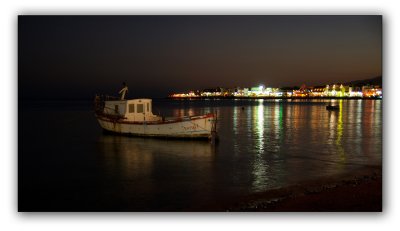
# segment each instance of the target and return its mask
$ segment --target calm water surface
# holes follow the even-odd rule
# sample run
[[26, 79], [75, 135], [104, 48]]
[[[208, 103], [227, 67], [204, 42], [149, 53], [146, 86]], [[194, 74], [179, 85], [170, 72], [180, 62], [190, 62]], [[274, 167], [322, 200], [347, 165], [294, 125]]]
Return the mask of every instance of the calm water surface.
[[[214, 146], [204, 141], [188, 141], [140, 138], [104, 135], [93, 114], [90, 102], [82, 101], [21, 101], [19, 111], [19, 210], [24, 211], [185, 211], [200, 210], [250, 194], [326, 176], [348, 173], [366, 165], [381, 165], [382, 153], [382, 101], [376, 100], [216, 100], [190, 101], [154, 100], [152, 112], [170, 116], [193, 115], [214, 112], [218, 112], [219, 143]], [[333, 101], [340, 106], [340, 111], [326, 111], [325, 106], [329, 101]]]

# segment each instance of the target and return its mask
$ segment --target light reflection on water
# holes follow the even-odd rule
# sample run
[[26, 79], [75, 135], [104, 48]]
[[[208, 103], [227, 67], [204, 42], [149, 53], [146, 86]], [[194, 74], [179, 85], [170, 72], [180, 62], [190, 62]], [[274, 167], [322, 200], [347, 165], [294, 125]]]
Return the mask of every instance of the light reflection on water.
[[[183, 107], [172, 109], [174, 115], [193, 115], [216, 111], [218, 115], [218, 127], [220, 142], [213, 149], [207, 142], [185, 141], [171, 141], [107, 137], [101, 137], [105, 149], [113, 147], [113, 150], [104, 150], [105, 154], [120, 157], [115, 159], [107, 156], [110, 173], [124, 168], [124, 176], [130, 179], [134, 176], [142, 177], [141, 183], [156, 173], [162, 175], [166, 173], [173, 175], [168, 184], [178, 184], [193, 190], [202, 190], [201, 196], [210, 192], [216, 199], [229, 192], [234, 195], [251, 192], [257, 192], [318, 177], [346, 172], [366, 164], [379, 164], [381, 157], [381, 112], [380, 101], [331, 100], [327, 101], [270, 101], [261, 99], [250, 102], [234, 101], [222, 106], [212, 101], [205, 104], [201, 102], [191, 102]], [[339, 105], [339, 111], [327, 111], [324, 106], [328, 103]], [[150, 187], [157, 191], [157, 180], [152, 183], [143, 183], [143, 187]], [[369, 143], [375, 144], [373, 148]]]
[[[176, 161], [176, 167], [179, 167], [180, 163], [200, 163], [199, 167], [204, 167], [203, 163], [209, 163], [213, 160], [215, 152], [214, 147], [205, 142], [190, 141], [170, 140], [163, 140], [139, 138], [121, 136], [107, 135], [99, 136], [99, 142], [102, 155], [103, 153], [105, 167], [111, 174], [118, 172], [126, 178], [137, 177], [143, 177], [148, 176], [157, 171], [154, 167], [155, 164], [160, 161]], [[198, 167], [196, 166], [190, 166], [193, 171]]]
[[[152, 106], [166, 116], [186, 116], [214, 112], [218, 112], [218, 124], [219, 142], [215, 147], [204, 141], [190, 141], [137, 138], [107, 135], [103, 134], [89, 109], [78, 111], [69, 109], [24, 111], [23, 144], [22, 158], [24, 170], [27, 191], [44, 191], [35, 187], [49, 185], [48, 192], [40, 201], [41, 207], [47, 199], [50, 205], [64, 203], [67, 207], [72, 201], [57, 196], [55, 189], [70, 190], [69, 196], [76, 195], [75, 201], [91, 206], [125, 207], [137, 211], [200, 208], [205, 204], [210, 204], [236, 197], [334, 174], [346, 173], [365, 165], [381, 165], [382, 149], [382, 100], [229, 100], [185, 101], [155, 100]], [[328, 103], [338, 104], [341, 109], [337, 111], [327, 111], [325, 107]], [[61, 118], [54, 123], [48, 123], [49, 118]], [[40, 137], [34, 133], [40, 129], [43, 131]], [[33, 117], [37, 123], [28, 123]], [[58, 154], [54, 156], [54, 150], [59, 150]]]
[[253, 128], [255, 135], [255, 143], [254, 148], [255, 156], [253, 162], [253, 169], [252, 173], [254, 177], [252, 184], [253, 190], [263, 186], [268, 179], [268, 175], [267, 172], [268, 168], [268, 164], [263, 157], [265, 147], [264, 146], [265, 139], [264, 136], [265, 123], [264, 122], [264, 110], [263, 99], [258, 99], [258, 105], [254, 111], [253, 118], [254, 123], [253, 124]]
[[[191, 201], [200, 202], [206, 200], [213, 192], [213, 188], [208, 186], [213, 185], [214, 172], [213, 165], [215, 154], [215, 147], [211, 146], [208, 142], [169, 140], [162, 140], [117, 136], [109, 135], [99, 136], [99, 145], [102, 155], [104, 173], [107, 179], [105, 183], [109, 188], [105, 189], [106, 191], [111, 190], [116, 196], [128, 202], [127, 206], [133, 206], [142, 211], [151, 210], [155, 208], [159, 209], [165, 207], [165, 209], [173, 207], [185, 209]], [[119, 195], [120, 191], [114, 192], [115, 188], [123, 188], [123, 194]], [[194, 208], [201, 208], [201, 204], [194, 204]], [[212, 201], [207, 201], [207, 203], [212, 203]]]
[[336, 144], [338, 151], [339, 157], [341, 162], [344, 163], [345, 161], [345, 156], [344, 149], [342, 145], [343, 126], [343, 100], [339, 100], [339, 108], [337, 126], [337, 133]]
[[[219, 128], [229, 127], [229, 118], [233, 124], [233, 131], [222, 129], [223, 137], [220, 146], [224, 146], [225, 151], [229, 150], [228, 146], [232, 143], [235, 148], [234, 156], [247, 156], [252, 170], [251, 184], [254, 191], [261, 191], [269, 188], [327, 175], [344, 173], [365, 164], [381, 164], [381, 112], [381, 101], [369, 101], [337, 100], [331, 102], [339, 105], [339, 111], [326, 111], [325, 106], [330, 101], [321, 101], [307, 102], [297, 101], [291, 103], [262, 101], [258, 100], [253, 105], [244, 107], [247, 112], [239, 114], [236, 108], [231, 117], [224, 117], [220, 118]], [[219, 108], [219, 110], [228, 112], [231, 108], [224, 108]], [[248, 129], [241, 131], [240, 127], [244, 127]], [[232, 118], [238, 116], [246, 118]], [[368, 143], [372, 141], [373, 145]]]

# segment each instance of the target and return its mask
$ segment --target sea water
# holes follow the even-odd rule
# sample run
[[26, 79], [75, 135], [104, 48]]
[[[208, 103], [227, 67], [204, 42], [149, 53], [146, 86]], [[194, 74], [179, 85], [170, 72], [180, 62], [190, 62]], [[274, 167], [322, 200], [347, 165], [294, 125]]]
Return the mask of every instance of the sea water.
[[[364, 166], [382, 164], [382, 100], [268, 100], [264, 99], [244, 100], [175, 100], [159, 99], [153, 101], [153, 113], [167, 116], [189, 116], [217, 112], [218, 119], [217, 126], [219, 141], [215, 146], [206, 141], [160, 139], [119, 136], [104, 134], [97, 121], [90, 101], [19, 101], [18, 144], [18, 206], [20, 211], [199, 211], [252, 194], [337, 174], [346, 174]], [[325, 107], [328, 103], [339, 105], [339, 111], [328, 111]]]

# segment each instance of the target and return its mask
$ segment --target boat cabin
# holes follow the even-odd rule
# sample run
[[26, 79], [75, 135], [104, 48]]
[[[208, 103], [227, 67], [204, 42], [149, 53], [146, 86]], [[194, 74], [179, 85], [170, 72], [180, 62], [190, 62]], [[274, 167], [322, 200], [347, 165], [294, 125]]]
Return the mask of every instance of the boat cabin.
[[155, 115], [153, 115], [152, 110], [152, 99], [133, 99], [131, 100], [111, 100], [105, 101], [104, 110], [105, 114], [115, 115], [119, 115], [125, 117], [129, 121], [141, 122], [148, 121], [161, 121], [162, 117]]

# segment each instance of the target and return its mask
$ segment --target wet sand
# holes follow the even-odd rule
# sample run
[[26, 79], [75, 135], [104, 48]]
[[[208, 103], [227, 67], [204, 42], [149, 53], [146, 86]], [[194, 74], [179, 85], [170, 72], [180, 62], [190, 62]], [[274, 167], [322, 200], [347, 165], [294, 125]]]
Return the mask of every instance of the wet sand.
[[255, 194], [242, 198], [237, 202], [230, 204], [223, 205], [225, 211], [250, 212], [248, 211], [271, 212], [382, 212], [382, 173], [381, 166], [369, 166], [358, 170], [349, 175], [343, 175], [321, 178], [317, 180], [305, 182], [295, 185]]

